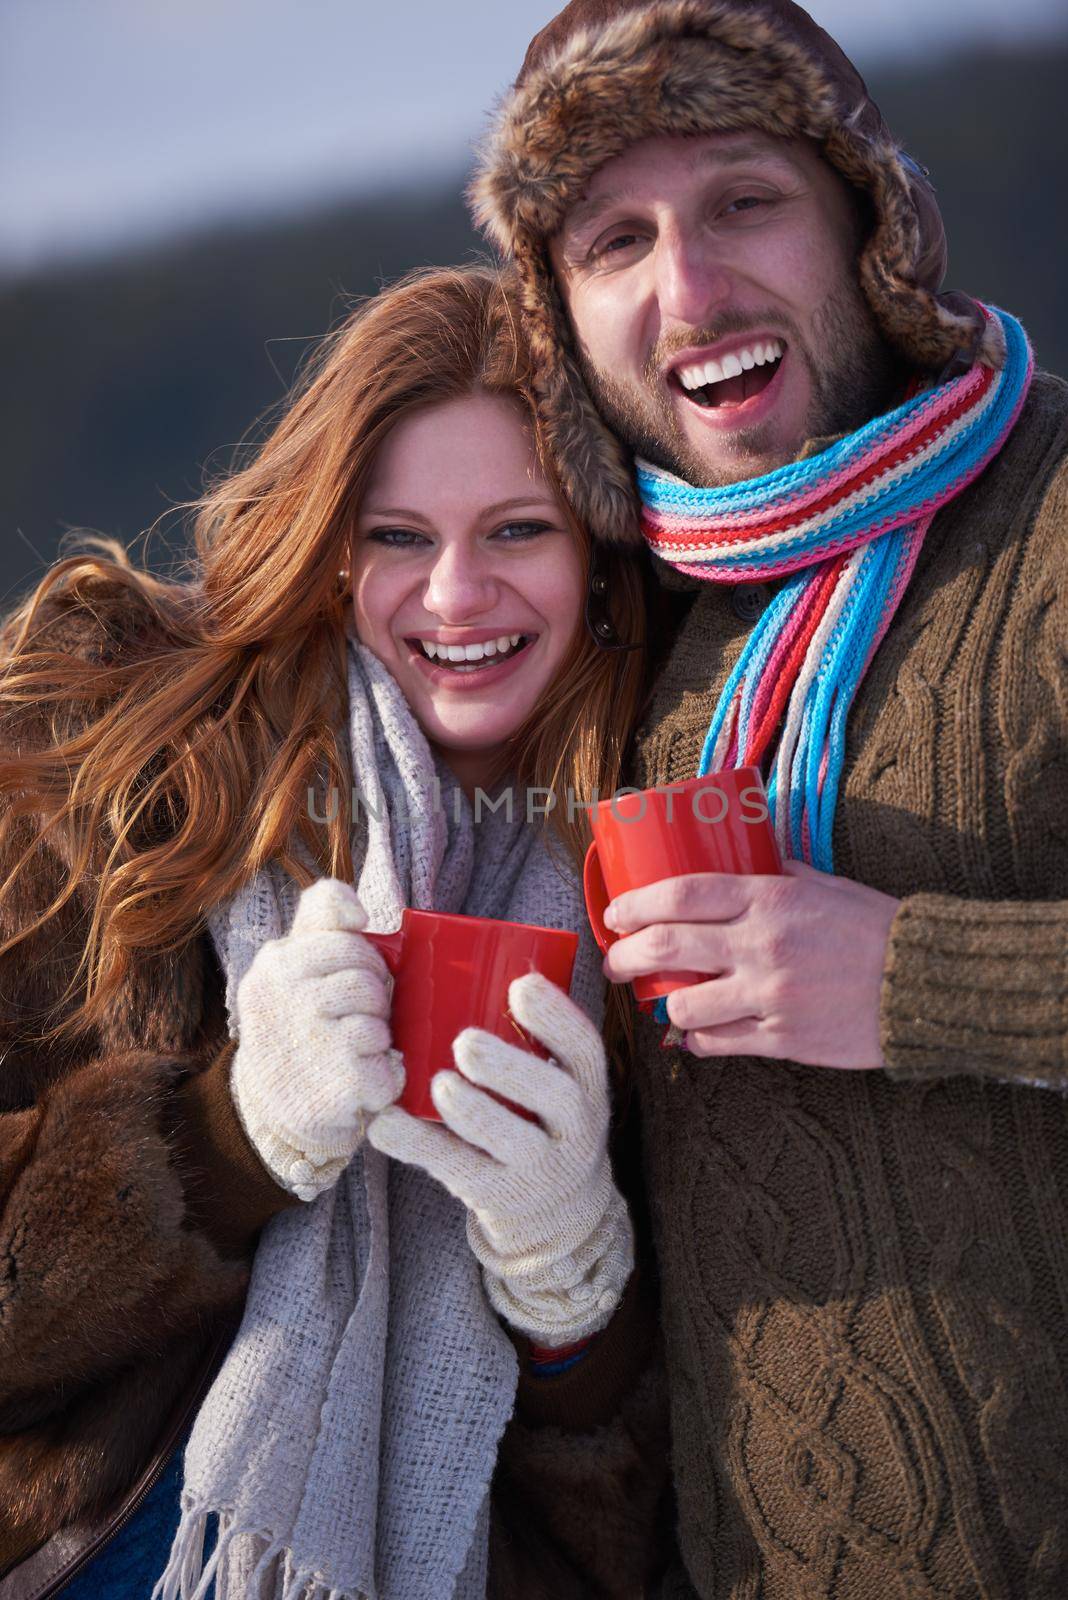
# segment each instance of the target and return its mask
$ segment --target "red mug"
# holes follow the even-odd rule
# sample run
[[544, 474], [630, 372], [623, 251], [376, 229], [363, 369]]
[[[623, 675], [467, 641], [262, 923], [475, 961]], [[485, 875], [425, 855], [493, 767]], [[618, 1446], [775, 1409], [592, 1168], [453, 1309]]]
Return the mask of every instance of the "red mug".
[[[592, 931], [603, 952], [619, 937], [606, 928], [603, 918], [608, 902], [624, 892], [676, 876], [710, 872], [781, 875], [782, 867], [761, 775], [757, 767], [741, 767], [649, 790], [624, 793], [589, 807], [593, 838], [584, 865], [584, 894]], [[678, 989], [704, 981], [709, 975], [693, 972], [658, 972], [637, 978], [632, 985], [638, 1002], [652, 1002]]]
[[[404, 909], [400, 930], [389, 934], [367, 933], [363, 935], [380, 951], [394, 979], [391, 1019], [393, 1045], [403, 1054], [406, 1076], [404, 1090], [396, 1103], [411, 1114], [439, 1122], [441, 1118], [430, 1095], [430, 1081], [439, 1070], [456, 1070], [451, 1046], [464, 1027], [475, 1026], [547, 1059], [547, 1053], [523, 1031], [508, 1012], [508, 990], [512, 979], [536, 970], [568, 993], [578, 941], [577, 933], [483, 918]], [[533, 1114], [512, 1106], [531, 1121]]]

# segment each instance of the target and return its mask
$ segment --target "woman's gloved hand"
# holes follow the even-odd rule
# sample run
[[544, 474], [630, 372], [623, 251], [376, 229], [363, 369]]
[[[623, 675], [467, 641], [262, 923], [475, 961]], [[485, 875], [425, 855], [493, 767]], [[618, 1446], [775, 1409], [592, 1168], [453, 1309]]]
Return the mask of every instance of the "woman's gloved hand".
[[290, 933], [261, 946], [237, 990], [238, 1045], [231, 1072], [231, 1088], [243, 1124], [258, 1154], [279, 1183], [302, 1199], [312, 1199], [336, 1181], [358, 1147], [368, 1117], [388, 1106], [402, 1090], [404, 1077], [400, 1055], [392, 1049], [389, 1022], [391, 983], [382, 957], [361, 934], [367, 918], [353, 889], [339, 880], [323, 879], [302, 891]]
[[[627, 1208], [613, 1181], [607, 1150], [610, 1104], [605, 1052], [599, 1033], [571, 1000], [540, 974], [530, 974], [512, 981], [508, 1007], [518, 1023], [553, 1054], [550, 1062], [475, 1028], [462, 1031], [454, 1043], [454, 1057], [462, 1074], [438, 1072], [430, 1089], [445, 1126], [414, 1118], [395, 1106], [380, 1113], [368, 1127], [369, 1142], [386, 1154], [424, 1168], [468, 1207], [468, 1239], [484, 1270], [487, 1293], [495, 1309], [512, 1326], [542, 1345], [561, 1346], [584, 1338], [609, 1322], [633, 1267], [633, 1235]], [[483, 1092], [486, 1088], [537, 1114], [541, 1127]]]

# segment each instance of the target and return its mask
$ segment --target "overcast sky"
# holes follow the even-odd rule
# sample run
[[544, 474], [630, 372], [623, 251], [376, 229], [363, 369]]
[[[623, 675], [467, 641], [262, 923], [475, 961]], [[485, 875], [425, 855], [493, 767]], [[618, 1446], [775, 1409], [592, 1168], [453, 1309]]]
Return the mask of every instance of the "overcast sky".
[[[514, 75], [530, 36], [554, 13], [553, 0], [0, 0], [0, 263], [18, 270], [53, 254], [105, 247], [118, 240], [353, 193], [416, 174], [433, 177], [466, 165], [488, 108]], [[1030, 37], [1065, 28], [1065, 0], [815, 0], [810, 9], [864, 69], [883, 56], [933, 52], [955, 43]]]

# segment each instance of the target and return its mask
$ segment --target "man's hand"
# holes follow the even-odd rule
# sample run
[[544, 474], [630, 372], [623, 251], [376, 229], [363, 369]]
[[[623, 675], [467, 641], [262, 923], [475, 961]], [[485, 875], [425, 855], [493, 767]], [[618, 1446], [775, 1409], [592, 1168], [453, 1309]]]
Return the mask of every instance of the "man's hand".
[[873, 1069], [883, 1065], [879, 1041], [880, 994], [889, 931], [900, 901], [875, 890], [790, 860], [782, 877], [697, 874], [669, 879], [616, 897], [605, 916], [608, 926], [621, 936], [605, 956], [604, 971], [617, 984], [657, 971], [709, 972], [711, 980], [676, 991], [666, 999], [669, 1019], [685, 1033], [684, 1046], [697, 1056], [753, 1055], [846, 1069]]

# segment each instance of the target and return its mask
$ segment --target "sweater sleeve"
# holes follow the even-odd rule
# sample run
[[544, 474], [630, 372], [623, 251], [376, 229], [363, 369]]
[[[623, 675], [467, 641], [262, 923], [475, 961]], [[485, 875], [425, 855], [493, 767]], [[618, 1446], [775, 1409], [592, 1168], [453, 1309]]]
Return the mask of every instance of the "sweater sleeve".
[[893, 1078], [912, 1081], [966, 1074], [1000, 1081], [1068, 1091], [1068, 901], [1028, 902], [975, 902], [948, 896], [925, 894], [905, 898], [892, 925], [881, 996], [881, 1039], [888, 1071]]

